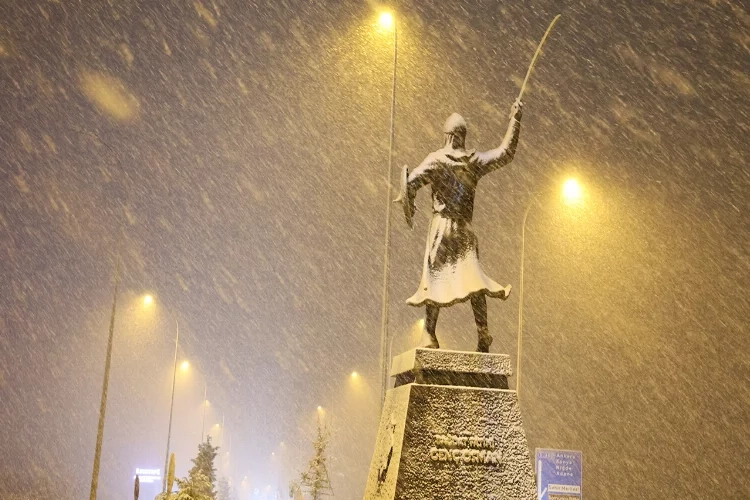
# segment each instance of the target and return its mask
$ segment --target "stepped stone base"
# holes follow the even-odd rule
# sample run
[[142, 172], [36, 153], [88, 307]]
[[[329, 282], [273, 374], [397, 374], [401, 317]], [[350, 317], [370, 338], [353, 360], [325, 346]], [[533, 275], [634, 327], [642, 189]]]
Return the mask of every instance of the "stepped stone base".
[[396, 387], [387, 393], [379, 428], [375, 451], [369, 472], [364, 500], [488, 499], [503, 500], [536, 500], [535, 482], [515, 391], [508, 390], [507, 378], [511, 373], [509, 356], [503, 355], [424, 349], [419, 348], [394, 358], [391, 373], [396, 379]]

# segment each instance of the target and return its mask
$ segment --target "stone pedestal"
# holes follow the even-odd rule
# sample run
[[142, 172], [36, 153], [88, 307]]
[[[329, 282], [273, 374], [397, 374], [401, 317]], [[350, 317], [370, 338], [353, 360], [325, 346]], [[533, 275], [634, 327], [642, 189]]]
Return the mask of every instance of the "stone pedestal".
[[508, 390], [507, 376], [511, 375], [509, 355], [475, 353], [417, 348], [394, 358], [390, 375], [396, 379], [396, 386], [387, 393], [365, 491], [365, 500], [449, 500], [457, 499], [536, 500], [535, 482], [515, 390]]

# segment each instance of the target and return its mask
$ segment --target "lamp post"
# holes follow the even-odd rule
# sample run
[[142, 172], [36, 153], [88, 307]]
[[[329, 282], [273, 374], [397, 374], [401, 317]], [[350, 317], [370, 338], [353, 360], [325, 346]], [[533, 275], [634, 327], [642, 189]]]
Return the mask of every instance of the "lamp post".
[[204, 385], [203, 411], [202, 419], [201, 432], [201, 444], [204, 441], [205, 425], [206, 409], [208, 404], [207, 397], [207, 382], [205, 382]]
[[219, 443], [219, 447], [222, 447], [223, 445], [225, 430], [225, 417], [223, 413], [222, 415], [222, 421], [220, 431], [221, 429], [221, 434]]
[[[171, 430], [173, 414], [173, 410], [176, 378], [179, 335], [179, 323], [177, 318], [175, 318], [176, 333], [173, 368], [173, 379], [171, 395], [170, 409], [167, 442], [165, 458], [165, 465], [164, 470], [166, 471], [168, 467], [170, 446]], [[163, 493], [167, 494], [167, 479], [165, 474], [163, 474]]]
[[[517, 349], [516, 384], [516, 392], [520, 402], [521, 363], [522, 349], [524, 285], [525, 242], [526, 223], [531, 209], [538, 201], [538, 196], [548, 190], [533, 195], [525, 210], [522, 225], [522, 240], [521, 257], [519, 279], [519, 307], [518, 316]], [[562, 185], [562, 197], [569, 203], [577, 202], [582, 196], [582, 189], [577, 180], [570, 178]]]
[[114, 330], [117, 298], [121, 267], [120, 246], [118, 242], [118, 249], [115, 274], [115, 281], [111, 314], [105, 364], [105, 368], [100, 405], [97, 436], [95, 448], [95, 453], [90, 490], [90, 500], [96, 500], [98, 487], [98, 480], [100, 465], [106, 409], [108, 396], [108, 387], [110, 372]]
[[[122, 221], [117, 246], [117, 251], [115, 275], [115, 281], [106, 355], [105, 362], [105, 371], [103, 381], [96, 443], [90, 490], [90, 500], [97, 500], [98, 485], [105, 418], [108, 395], [108, 387], [111, 363], [118, 288], [121, 272], [121, 259], [122, 242], [125, 235], [125, 223]], [[83, 131], [108, 149], [114, 156], [123, 174], [123, 185], [125, 193], [125, 212], [129, 206], [129, 189], [127, 178], [124, 174], [123, 164], [115, 154], [115, 150], [106, 142], [102, 141], [99, 136], [88, 131]]]
[[393, 147], [395, 131], [395, 118], [396, 98], [398, 38], [396, 20], [391, 12], [384, 12], [380, 15], [379, 22], [380, 26], [386, 29], [393, 29], [393, 65], [389, 149], [386, 179], [386, 221], [384, 251], [383, 286], [382, 293], [381, 328], [380, 351], [380, 379], [381, 389], [380, 401], [382, 409], [387, 383], [387, 361], [386, 356], [388, 331], [389, 311], [389, 261], [392, 191], [392, 169]]

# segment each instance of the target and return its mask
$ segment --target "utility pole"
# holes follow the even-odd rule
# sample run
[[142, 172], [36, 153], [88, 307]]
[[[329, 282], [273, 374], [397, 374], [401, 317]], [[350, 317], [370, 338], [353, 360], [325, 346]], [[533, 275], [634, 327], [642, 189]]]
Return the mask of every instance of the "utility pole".
[[102, 448], [106, 409], [108, 396], [108, 387], [110, 372], [116, 311], [116, 307], [121, 265], [120, 250], [120, 245], [118, 242], [118, 251], [116, 261], [115, 280], [108, 339], [106, 355], [105, 368], [100, 405], [97, 436], [90, 491], [90, 500], [96, 500], [98, 487], [98, 479], [100, 467], [101, 453]]

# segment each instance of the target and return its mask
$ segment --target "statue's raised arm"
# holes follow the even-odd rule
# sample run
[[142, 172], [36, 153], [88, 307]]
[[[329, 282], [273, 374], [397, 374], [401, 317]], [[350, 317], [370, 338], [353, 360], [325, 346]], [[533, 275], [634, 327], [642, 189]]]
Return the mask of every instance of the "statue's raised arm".
[[520, 122], [522, 114], [523, 102], [516, 100], [512, 106], [510, 116], [510, 122], [504, 138], [500, 146], [489, 151], [476, 153], [477, 160], [476, 169], [476, 173], [480, 177], [511, 162], [515, 154], [519, 138], [520, 130]]

